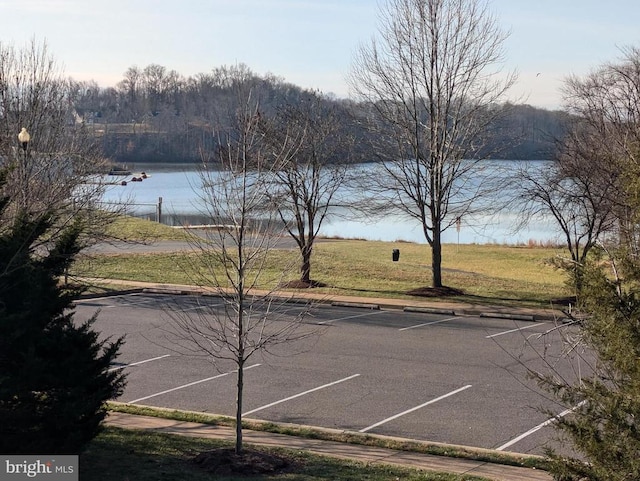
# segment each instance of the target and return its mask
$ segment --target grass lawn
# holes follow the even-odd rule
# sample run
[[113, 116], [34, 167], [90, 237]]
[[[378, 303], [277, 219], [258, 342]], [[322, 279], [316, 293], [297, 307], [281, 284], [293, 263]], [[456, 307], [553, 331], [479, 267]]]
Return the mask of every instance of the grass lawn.
[[[549, 300], [565, 295], [564, 274], [550, 265], [550, 259], [562, 253], [559, 249], [494, 245], [444, 245], [443, 250], [443, 284], [464, 291], [465, 295], [460, 299], [475, 302], [512, 302], [548, 305]], [[429, 247], [423, 244], [356, 241], [318, 242], [315, 252], [316, 277], [320, 280], [326, 279], [342, 293], [354, 293], [358, 295], [388, 297], [406, 297], [406, 292], [420, 287], [429, 286], [431, 282], [431, 256]], [[390, 258], [393, 249], [400, 249], [400, 260], [394, 263]]]
[[444, 473], [440, 474], [386, 466], [370, 466], [358, 462], [332, 459], [298, 451], [279, 449], [255, 448], [284, 458], [288, 463], [288, 467], [278, 474], [250, 475], [215, 475], [192, 461], [198, 453], [230, 446], [222, 441], [185, 437], [167, 434], [108, 427], [90, 443], [89, 447], [80, 457], [80, 478], [84, 481], [101, 481], [106, 479], [116, 481], [157, 481], [179, 481], [186, 480], [195, 481], [215, 479], [221, 481], [259, 480], [282, 481], [321, 481], [325, 480], [380, 481], [398, 480], [409, 481], [468, 481], [485, 479], [471, 476], [461, 476]]
[[[536, 246], [480, 245], [471, 244], [452, 245], [443, 246], [443, 284], [461, 290], [465, 295], [445, 299], [488, 304], [507, 304], [548, 308], [552, 300], [570, 295], [565, 285], [566, 275], [551, 265], [551, 259], [566, 254], [562, 249]], [[428, 245], [402, 242], [384, 242], [357, 240], [321, 240], [316, 243], [312, 259], [312, 278], [327, 285], [313, 291], [320, 293], [374, 297], [408, 298], [407, 291], [431, 285], [431, 255]], [[79, 259], [71, 273], [80, 276], [174, 284], [199, 284], [194, 273], [212, 276], [197, 255], [183, 252], [171, 254], [129, 254], [105, 255]], [[259, 275], [259, 285], [264, 288], [271, 287], [283, 280], [281, 272], [285, 271], [285, 280], [297, 279], [299, 254], [297, 250], [273, 250], [269, 261]], [[184, 240], [187, 233], [148, 221], [126, 220], [116, 226], [120, 235], [131, 239]], [[400, 249], [399, 262], [392, 262], [392, 249]]]

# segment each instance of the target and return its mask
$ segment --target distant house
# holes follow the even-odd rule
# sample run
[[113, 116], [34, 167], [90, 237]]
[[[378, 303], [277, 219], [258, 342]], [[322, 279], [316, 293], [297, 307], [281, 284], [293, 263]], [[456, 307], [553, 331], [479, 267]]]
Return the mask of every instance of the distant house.
[[80, 109], [76, 107], [71, 114], [71, 117], [69, 123], [70, 125], [87, 124], [91, 125], [99, 122], [98, 120], [101, 116], [101, 112]]

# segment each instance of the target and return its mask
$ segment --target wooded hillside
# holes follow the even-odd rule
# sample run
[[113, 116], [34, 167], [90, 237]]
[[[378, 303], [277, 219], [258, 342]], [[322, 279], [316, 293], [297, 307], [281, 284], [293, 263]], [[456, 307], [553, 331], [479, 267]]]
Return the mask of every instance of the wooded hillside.
[[[76, 123], [83, 123], [94, 133], [100, 144], [104, 155], [117, 164], [128, 164], [136, 162], [199, 162], [202, 156], [216, 148], [217, 131], [226, 128], [220, 119], [229, 118], [223, 113], [236, 109], [234, 93], [238, 82], [250, 85], [253, 93], [260, 102], [262, 114], [270, 116], [284, 105], [302, 102], [308, 94], [305, 90], [273, 75], [257, 75], [244, 65], [217, 68], [212, 71], [185, 78], [177, 72], [158, 65], [150, 65], [142, 69], [131, 67], [115, 87], [101, 88], [94, 82], [77, 82]], [[480, 155], [504, 159], [549, 159], [553, 155], [554, 140], [562, 135], [565, 115], [559, 111], [550, 111], [526, 105], [499, 105], [494, 108], [508, 109], [508, 115], [486, 135], [490, 139]], [[358, 121], [358, 113], [366, 115], [367, 107], [350, 100], [327, 95], [323, 99], [341, 113], [339, 121], [360, 146], [360, 161], [374, 160], [367, 153], [367, 134]]]

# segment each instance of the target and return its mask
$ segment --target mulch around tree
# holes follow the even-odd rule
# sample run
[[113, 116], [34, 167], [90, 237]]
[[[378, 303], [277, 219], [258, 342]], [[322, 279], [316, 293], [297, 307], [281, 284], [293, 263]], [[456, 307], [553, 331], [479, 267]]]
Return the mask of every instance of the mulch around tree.
[[252, 449], [244, 448], [241, 454], [236, 454], [234, 447], [225, 447], [200, 453], [192, 459], [192, 462], [208, 472], [220, 476], [240, 475], [247, 476], [270, 474], [275, 474], [288, 471], [293, 468], [292, 462], [284, 457], [261, 451]]

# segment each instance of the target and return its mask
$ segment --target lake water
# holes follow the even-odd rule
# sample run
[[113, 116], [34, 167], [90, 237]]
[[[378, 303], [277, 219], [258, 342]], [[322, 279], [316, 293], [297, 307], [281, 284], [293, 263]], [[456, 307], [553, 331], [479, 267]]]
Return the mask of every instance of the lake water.
[[[145, 172], [150, 176], [141, 182], [127, 182], [127, 186], [117, 185], [109, 186], [103, 198], [106, 203], [128, 203], [128, 213], [155, 220], [159, 198], [162, 198], [162, 222], [169, 225], [196, 224], [206, 222], [204, 216], [200, 217], [202, 211], [197, 194], [201, 181], [195, 167], [176, 164], [136, 164], [134, 172]], [[479, 244], [492, 243], [509, 245], [534, 243], [561, 243], [561, 237], [556, 225], [549, 219], [542, 219], [517, 232], [514, 230], [518, 219], [517, 214], [512, 212], [503, 212], [493, 216], [481, 216], [471, 219], [462, 219], [459, 231], [454, 227], [444, 232], [443, 243], [475, 243]], [[388, 215], [382, 218], [367, 220], [340, 217], [337, 213], [328, 217], [323, 224], [321, 234], [328, 237], [359, 238], [370, 240], [399, 241], [426, 243], [420, 225], [415, 221], [403, 218], [399, 215]], [[106, 176], [109, 181], [119, 183], [127, 177]]]

